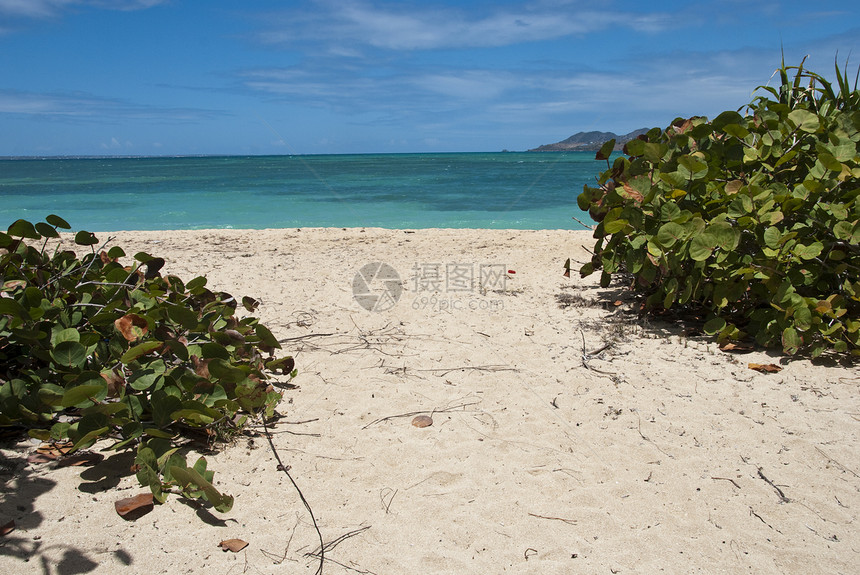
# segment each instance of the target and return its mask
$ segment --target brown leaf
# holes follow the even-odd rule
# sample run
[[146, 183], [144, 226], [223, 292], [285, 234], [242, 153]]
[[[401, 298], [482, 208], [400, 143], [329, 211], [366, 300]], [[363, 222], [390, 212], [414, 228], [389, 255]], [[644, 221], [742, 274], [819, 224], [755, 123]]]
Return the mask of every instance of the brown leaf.
[[104, 459], [104, 455], [97, 453], [82, 453], [61, 459], [57, 464], [58, 468], [73, 466], [92, 466], [97, 464]]
[[40, 464], [49, 463], [56, 460], [55, 456], [48, 455], [43, 453], [36, 452], [29, 455], [27, 459], [28, 463], [35, 464]]
[[119, 397], [125, 384], [125, 378], [115, 370], [113, 371], [104, 371], [99, 375], [106, 381], [108, 390], [108, 397]]
[[152, 511], [154, 505], [152, 493], [142, 493], [135, 496], [118, 500], [115, 503], [116, 512], [123, 518], [130, 521], [135, 520]]
[[127, 341], [132, 342], [141, 338], [148, 333], [148, 325], [145, 319], [135, 314], [127, 314], [114, 322], [116, 328], [123, 336]]
[[732, 342], [725, 342], [719, 345], [719, 349], [726, 352], [749, 352], [755, 349], [754, 345], [746, 343]]
[[783, 370], [781, 367], [774, 364], [765, 364], [749, 363], [748, 366], [750, 369], [758, 371], [762, 373], [776, 373]]
[[644, 201], [644, 197], [641, 193], [625, 181], [623, 184], [623, 192], [619, 192], [621, 196], [632, 200], [638, 204], [642, 203]]
[[48, 461], [56, 459], [69, 453], [73, 450], [74, 443], [70, 441], [66, 442], [60, 443], [43, 443], [36, 450], [38, 454], [46, 458]]
[[250, 544], [240, 539], [228, 539], [220, 542], [219, 547], [224, 551], [231, 551], [235, 553], [240, 551]]
[[10, 533], [15, 530], [16, 526], [14, 520], [10, 520], [9, 522], [1, 526], [0, 527], [0, 536], [4, 536]]
[[431, 417], [426, 415], [419, 415], [412, 419], [412, 425], [416, 427], [422, 428], [427, 427], [433, 424], [433, 421]]
[[210, 379], [211, 376], [208, 369], [208, 364], [213, 360], [209, 359], [205, 359], [201, 360], [198, 356], [192, 355], [191, 360], [197, 375], [203, 378]]

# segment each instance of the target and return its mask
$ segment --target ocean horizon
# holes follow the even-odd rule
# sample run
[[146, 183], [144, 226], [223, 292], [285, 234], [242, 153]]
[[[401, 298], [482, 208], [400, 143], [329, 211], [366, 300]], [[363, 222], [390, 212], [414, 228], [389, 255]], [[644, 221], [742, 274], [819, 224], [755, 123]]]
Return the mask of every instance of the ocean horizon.
[[378, 227], [396, 229], [452, 228], [529, 229], [585, 229], [574, 218], [587, 222], [590, 218], [577, 207], [576, 198], [585, 183], [592, 183], [607, 164], [594, 159], [594, 152], [454, 152], [446, 153], [410, 153], [258, 156], [160, 156], [0, 157], [0, 225], [4, 228], [17, 219], [40, 221], [53, 212], [67, 220], [74, 229], [88, 231], [324, 227]]

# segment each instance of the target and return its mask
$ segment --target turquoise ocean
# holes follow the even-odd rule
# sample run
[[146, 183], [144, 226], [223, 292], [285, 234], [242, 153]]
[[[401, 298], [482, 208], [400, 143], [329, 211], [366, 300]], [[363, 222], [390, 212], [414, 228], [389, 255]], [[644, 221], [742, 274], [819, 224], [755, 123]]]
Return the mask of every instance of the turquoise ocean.
[[74, 229], [92, 231], [225, 228], [376, 227], [399, 229], [440, 228], [583, 229], [571, 216], [587, 222], [589, 217], [577, 208], [576, 197], [607, 165], [594, 159], [594, 152], [508, 153], [447, 153], [269, 156], [0, 159], [0, 229], [21, 218], [36, 222], [53, 213], [65, 218]]

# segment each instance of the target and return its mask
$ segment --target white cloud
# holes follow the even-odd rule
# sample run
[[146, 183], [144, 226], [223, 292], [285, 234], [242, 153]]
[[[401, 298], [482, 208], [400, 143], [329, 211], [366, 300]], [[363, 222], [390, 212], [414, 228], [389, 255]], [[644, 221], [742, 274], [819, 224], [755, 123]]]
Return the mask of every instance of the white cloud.
[[419, 50], [470, 47], [498, 47], [598, 32], [611, 27], [654, 33], [664, 30], [671, 25], [671, 15], [661, 13], [641, 14], [550, 6], [523, 7], [515, 9], [501, 8], [487, 15], [473, 15], [461, 9], [427, 7], [413, 4], [378, 6], [366, 2], [349, 0], [345, 2], [323, 4], [320, 11], [312, 15], [298, 12], [284, 14], [281, 25], [260, 35], [261, 40], [268, 43], [287, 43], [315, 41], [333, 45], [356, 44], [391, 50]]
[[69, 121], [112, 122], [118, 119], [143, 120], [154, 122], [193, 122], [224, 115], [219, 111], [206, 109], [150, 106], [114, 99], [104, 98], [84, 93], [42, 93], [7, 90], [0, 90], [0, 115], [35, 116]]
[[61, 13], [64, 8], [76, 6], [91, 6], [114, 10], [132, 10], [145, 9], [169, 2], [171, 0], [0, 0], [0, 14], [16, 17], [33, 18], [43, 18], [55, 16]]

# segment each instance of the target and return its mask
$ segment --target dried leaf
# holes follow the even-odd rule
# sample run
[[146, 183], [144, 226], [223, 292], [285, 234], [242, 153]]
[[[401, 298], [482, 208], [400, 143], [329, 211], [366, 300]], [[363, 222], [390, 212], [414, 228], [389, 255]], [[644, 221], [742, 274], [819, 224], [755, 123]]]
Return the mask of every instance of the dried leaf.
[[125, 378], [115, 370], [112, 371], [104, 371], [99, 375], [106, 381], [108, 389], [108, 397], [119, 397], [125, 385]]
[[638, 204], [640, 204], [644, 201], [644, 197], [641, 193], [625, 181], [623, 184], [623, 191], [618, 192], [621, 196], [632, 200]]
[[9, 522], [1, 526], [0, 527], [0, 536], [4, 536], [10, 533], [15, 530], [16, 526], [14, 520], [10, 520]]
[[79, 466], [93, 466], [100, 462], [104, 459], [104, 455], [97, 453], [82, 453], [61, 459], [57, 464], [57, 467], [62, 468], [62, 467]]
[[37, 459], [37, 456], [40, 456], [44, 459], [39, 460], [40, 463], [54, 460], [66, 455], [72, 451], [74, 447], [74, 443], [70, 441], [69, 442], [59, 443], [44, 443], [39, 446], [34, 454], [30, 455], [33, 459]]
[[220, 542], [219, 547], [224, 551], [231, 551], [235, 553], [240, 551], [250, 544], [240, 539], [228, 539]]
[[755, 350], [754, 345], [745, 343], [731, 342], [723, 342], [719, 347], [720, 350], [727, 352], [749, 352]]
[[750, 369], [758, 371], [762, 373], [776, 373], [783, 370], [781, 367], [774, 364], [765, 364], [749, 363], [748, 366]]
[[135, 520], [153, 510], [154, 505], [152, 493], [143, 493], [132, 497], [119, 500], [115, 502], [115, 509], [120, 516], [127, 520]]
[[140, 339], [148, 333], [148, 325], [145, 319], [135, 314], [127, 314], [114, 322], [115, 327], [123, 336], [127, 341], [132, 342]]
[[41, 464], [48, 463], [52, 462], [56, 460], [56, 456], [52, 456], [42, 453], [36, 452], [29, 455], [27, 459], [28, 463], [35, 464]]
[[433, 424], [433, 421], [431, 417], [426, 415], [420, 415], [413, 418], [412, 423], [413, 426], [421, 428], [427, 427]]

